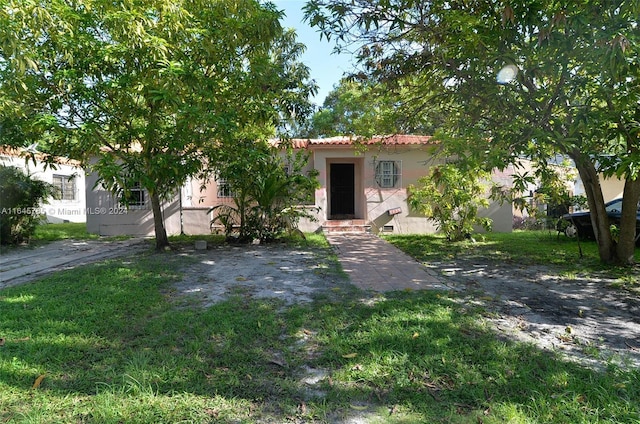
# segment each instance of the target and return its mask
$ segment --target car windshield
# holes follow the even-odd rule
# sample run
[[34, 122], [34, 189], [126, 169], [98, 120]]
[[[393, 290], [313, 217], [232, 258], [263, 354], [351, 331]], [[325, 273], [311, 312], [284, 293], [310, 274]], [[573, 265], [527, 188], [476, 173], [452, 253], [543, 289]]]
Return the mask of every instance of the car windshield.
[[617, 199], [611, 203], [606, 206], [606, 211], [607, 213], [611, 213], [620, 212], [622, 209], [622, 199]]

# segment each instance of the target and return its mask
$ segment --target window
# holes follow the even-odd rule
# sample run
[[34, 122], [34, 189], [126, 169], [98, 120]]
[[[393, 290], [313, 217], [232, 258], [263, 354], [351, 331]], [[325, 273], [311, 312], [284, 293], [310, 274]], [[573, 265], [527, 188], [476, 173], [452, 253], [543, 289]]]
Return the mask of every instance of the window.
[[394, 161], [380, 161], [376, 163], [375, 172], [375, 178], [377, 183], [380, 188], [392, 188], [397, 186], [400, 180], [401, 170], [400, 162]]
[[220, 198], [230, 198], [234, 197], [234, 193], [228, 181], [225, 179], [218, 176], [217, 178], [216, 176], [217, 190], [217, 197]]
[[142, 208], [146, 206], [146, 192], [139, 182], [135, 182], [130, 189], [129, 199], [128, 206], [134, 208]]
[[129, 209], [146, 209], [147, 205], [147, 193], [143, 186], [142, 186], [140, 182], [132, 183], [128, 190], [122, 192], [121, 199], [119, 207], [125, 207]]
[[63, 200], [76, 200], [76, 191], [75, 176], [53, 175], [53, 184], [57, 193], [56, 198]]

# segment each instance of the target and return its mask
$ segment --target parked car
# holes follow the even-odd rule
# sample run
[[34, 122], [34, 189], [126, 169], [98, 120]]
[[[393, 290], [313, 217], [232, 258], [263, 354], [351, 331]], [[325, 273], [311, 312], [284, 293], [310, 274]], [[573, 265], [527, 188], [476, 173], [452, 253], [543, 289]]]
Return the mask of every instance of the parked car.
[[[594, 238], [594, 232], [589, 211], [581, 211], [562, 215], [557, 225], [558, 231], [563, 232], [569, 237]], [[605, 203], [605, 208], [611, 224], [619, 226], [620, 222], [622, 206], [622, 198], [618, 198]], [[640, 212], [640, 203], [638, 203], [636, 219], [636, 243], [640, 242]]]

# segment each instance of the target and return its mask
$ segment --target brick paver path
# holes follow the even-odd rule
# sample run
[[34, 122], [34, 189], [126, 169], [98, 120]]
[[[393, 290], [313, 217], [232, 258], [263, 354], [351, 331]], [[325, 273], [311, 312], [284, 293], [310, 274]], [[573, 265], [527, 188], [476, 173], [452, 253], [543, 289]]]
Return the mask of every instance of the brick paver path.
[[416, 290], [431, 289], [448, 290], [449, 288], [440, 281], [435, 272], [421, 264], [391, 244], [372, 234], [331, 234], [326, 236], [330, 244], [336, 251], [343, 269], [350, 277], [353, 284], [362, 289], [382, 292], [397, 290]]

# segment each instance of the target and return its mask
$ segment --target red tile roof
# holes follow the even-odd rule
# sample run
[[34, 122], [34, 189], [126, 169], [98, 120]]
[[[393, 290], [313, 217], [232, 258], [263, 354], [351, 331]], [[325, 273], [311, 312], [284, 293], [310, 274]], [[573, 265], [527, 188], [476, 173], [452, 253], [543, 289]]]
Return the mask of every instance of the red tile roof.
[[291, 142], [293, 148], [305, 148], [313, 146], [341, 146], [364, 145], [423, 145], [438, 144], [431, 136], [409, 135], [390, 135], [388, 136], [376, 136], [370, 139], [361, 139], [354, 137], [341, 136], [316, 139], [292, 139]]
[[[36, 160], [44, 162], [48, 160], [56, 164], [63, 165], [68, 165], [78, 167], [82, 164], [79, 161], [63, 157], [53, 157], [49, 155], [42, 153], [38, 152], [32, 155]], [[21, 149], [7, 146], [0, 146], [0, 155], [10, 157], [16, 158], [31, 159], [31, 154]]]

